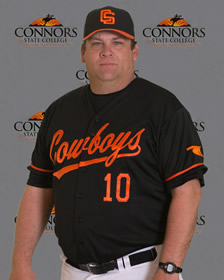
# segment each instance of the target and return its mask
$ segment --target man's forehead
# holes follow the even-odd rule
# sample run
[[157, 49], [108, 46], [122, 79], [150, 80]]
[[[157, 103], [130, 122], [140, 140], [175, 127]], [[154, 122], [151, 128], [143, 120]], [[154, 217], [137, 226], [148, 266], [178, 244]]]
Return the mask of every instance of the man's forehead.
[[118, 38], [125, 39], [129, 39], [127, 38], [121, 34], [117, 32], [113, 31], [100, 31], [98, 32], [97, 32], [90, 37], [89, 40], [94, 39], [101, 39], [105, 37], [108, 37], [112, 39], [120, 39]]

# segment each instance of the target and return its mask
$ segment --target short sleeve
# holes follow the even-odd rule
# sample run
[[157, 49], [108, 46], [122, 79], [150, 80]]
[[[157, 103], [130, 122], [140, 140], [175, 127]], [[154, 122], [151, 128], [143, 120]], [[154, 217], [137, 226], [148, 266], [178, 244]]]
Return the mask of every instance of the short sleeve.
[[159, 160], [160, 170], [163, 178], [168, 189], [180, 186], [190, 180], [197, 178], [200, 180], [201, 186], [205, 185], [204, 184], [203, 175], [207, 170], [207, 168], [204, 164], [204, 158], [202, 145], [200, 139], [191, 119], [190, 115], [186, 109], [182, 107], [171, 116], [164, 124], [161, 130], [159, 142]]
[[52, 186], [53, 163], [50, 158], [49, 153], [49, 146], [47, 143], [47, 133], [48, 115], [49, 114], [45, 113], [44, 119], [39, 130], [34, 150], [33, 149], [31, 164], [27, 167], [30, 171], [29, 177], [27, 183], [27, 184], [38, 187], [45, 188], [51, 188]]

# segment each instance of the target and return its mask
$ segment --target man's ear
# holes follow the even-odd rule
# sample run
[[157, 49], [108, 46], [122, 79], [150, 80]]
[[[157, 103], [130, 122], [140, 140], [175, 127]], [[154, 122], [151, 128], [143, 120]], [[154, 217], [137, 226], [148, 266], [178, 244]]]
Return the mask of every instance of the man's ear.
[[139, 53], [139, 48], [137, 43], [136, 43], [133, 50], [133, 60], [136, 61], [137, 61]]
[[84, 57], [85, 51], [83, 43], [81, 46], [81, 62], [84, 63], [85, 63], [85, 58]]

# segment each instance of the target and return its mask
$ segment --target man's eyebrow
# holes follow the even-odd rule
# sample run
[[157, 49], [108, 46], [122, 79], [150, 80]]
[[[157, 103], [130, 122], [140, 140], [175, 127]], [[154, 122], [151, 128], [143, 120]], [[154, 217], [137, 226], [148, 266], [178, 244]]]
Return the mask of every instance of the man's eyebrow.
[[[121, 35], [122, 36], [119, 35], [114, 37], [111, 39], [113, 40], [125, 39], [123, 40], [127, 39], [125, 37]], [[93, 36], [90, 37], [89, 40], [98, 40], [100, 41], [104, 40], [99, 37], [93, 35]]]
[[123, 40], [127, 39], [123, 36], [117, 36], [112, 39], [114, 40], [125, 39]]
[[90, 42], [92, 40], [103, 40], [97, 37], [94, 37], [94, 35], [89, 38]]

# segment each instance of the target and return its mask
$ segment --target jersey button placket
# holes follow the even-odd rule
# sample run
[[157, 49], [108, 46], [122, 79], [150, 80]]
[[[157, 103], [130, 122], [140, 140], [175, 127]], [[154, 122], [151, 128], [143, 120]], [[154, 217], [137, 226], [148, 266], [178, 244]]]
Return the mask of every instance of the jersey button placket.
[[95, 117], [92, 121], [90, 125], [89, 131], [90, 131], [89, 133], [91, 137], [94, 137], [96, 134], [98, 126], [100, 122], [100, 120], [99, 116], [95, 116]]
[[86, 169], [85, 168], [81, 168], [81, 172], [84, 173], [86, 173]]
[[79, 216], [77, 218], [76, 216], [76, 221], [79, 225], [82, 221], [82, 218]]
[[95, 122], [98, 123], [100, 122], [100, 120], [98, 116], [95, 117]]
[[79, 193], [77, 195], [78, 200], [79, 199], [83, 199], [83, 194]]
[[[74, 219], [76, 234], [76, 240], [78, 243], [82, 243], [83, 234], [85, 235], [86, 220], [83, 211], [85, 211], [86, 205], [84, 199], [85, 201], [86, 192], [87, 190], [82, 188], [87, 185], [86, 179], [88, 181], [87, 177], [86, 176], [87, 171], [87, 167], [84, 166], [79, 168], [78, 172], [77, 185], [77, 191], [75, 199], [76, 211], [75, 219]], [[99, 128], [99, 117], [97, 116], [93, 118], [87, 130], [86, 137], [90, 137], [93, 138], [96, 134]], [[84, 152], [80, 154], [79, 162], [84, 162], [89, 160], [89, 156], [87, 151], [82, 151]]]

